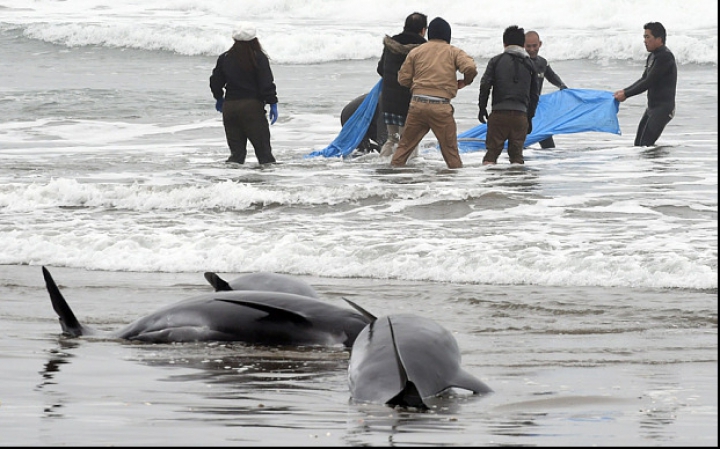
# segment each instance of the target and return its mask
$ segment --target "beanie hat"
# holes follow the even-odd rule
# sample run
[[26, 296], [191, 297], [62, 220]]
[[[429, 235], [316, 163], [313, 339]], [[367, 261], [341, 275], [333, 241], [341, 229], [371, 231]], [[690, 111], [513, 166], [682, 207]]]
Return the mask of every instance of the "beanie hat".
[[451, 28], [449, 24], [445, 20], [440, 17], [435, 17], [430, 23], [428, 29], [428, 39], [440, 39], [444, 40], [449, 44], [451, 40]]
[[254, 24], [246, 22], [240, 22], [234, 30], [232, 36], [235, 41], [249, 41], [256, 38], [256, 28]]

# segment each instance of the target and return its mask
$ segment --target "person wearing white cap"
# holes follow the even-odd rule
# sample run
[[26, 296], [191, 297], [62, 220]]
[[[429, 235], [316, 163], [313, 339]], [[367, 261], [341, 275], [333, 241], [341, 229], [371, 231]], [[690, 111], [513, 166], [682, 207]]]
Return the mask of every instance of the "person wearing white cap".
[[278, 101], [276, 87], [268, 58], [258, 40], [255, 25], [244, 22], [239, 24], [232, 34], [234, 43], [230, 49], [220, 55], [209, 79], [212, 94], [216, 101], [216, 109], [223, 114], [223, 123], [227, 141], [231, 154], [226, 162], [244, 164], [246, 158], [248, 139], [253, 147], [259, 164], [276, 163], [271, 149], [269, 125], [266, 117], [265, 104], [270, 106], [269, 117], [270, 123], [274, 124], [278, 118], [277, 105]]

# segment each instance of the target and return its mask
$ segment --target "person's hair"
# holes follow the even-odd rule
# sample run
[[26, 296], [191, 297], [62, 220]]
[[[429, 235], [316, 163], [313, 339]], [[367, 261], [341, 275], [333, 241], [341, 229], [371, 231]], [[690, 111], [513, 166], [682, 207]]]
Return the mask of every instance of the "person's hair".
[[248, 41], [234, 41], [233, 46], [229, 49], [228, 54], [235, 58], [239, 61], [240, 65], [243, 70], [252, 71], [257, 68], [256, 52], [263, 50], [257, 38], [254, 38]]
[[525, 38], [525, 34], [524, 29], [517, 26], [517, 25], [513, 25], [506, 28], [503, 34], [503, 44], [507, 46], [508, 45], [513, 45], [524, 46]]
[[403, 31], [417, 33], [421, 33], [424, 28], [427, 28], [427, 15], [417, 12], [415, 12], [406, 17]]
[[644, 25], [644, 29], [650, 30], [652, 34], [655, 38], [661, 38], [663, 45], [666, 41], [666, 30], [663, 25], [659, 22], [649, 22]]
[[541, 40], [538, 32], [534, 30], [530, 30], [526, 32], [525, 31], [525, 36], [532, 35], [533, 35], [537, 36], [538, 40]]

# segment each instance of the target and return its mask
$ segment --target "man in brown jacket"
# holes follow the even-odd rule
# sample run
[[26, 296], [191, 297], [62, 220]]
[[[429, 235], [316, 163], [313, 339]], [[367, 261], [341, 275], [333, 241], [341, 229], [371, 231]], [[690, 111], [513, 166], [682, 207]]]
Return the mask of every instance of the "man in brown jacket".
[[[404, 131], [391, 162], [392, 167], [401, 167], [405, 165], [411, 153], [427, 133], [432, 130], [439, 143], [442, 155], [449, 169], [461, 168], [463, 164], [459, 154], [457, 140], [457, 128], [450, 100], [457, 95], [457, 91], [472, 83], [477, 74], [477, 67], [473, 59], [461, 49], [450, 45], [451, 35], [451, 27], [444, 19], [437, 17], [430, 22], [428, 29], [428, 42], [415, 48], [409, 52], [398, 74], [398, 83], [411, 89], [412, 96]], [[463, 79], [457, 80], [457, 71], [464, 75]]]

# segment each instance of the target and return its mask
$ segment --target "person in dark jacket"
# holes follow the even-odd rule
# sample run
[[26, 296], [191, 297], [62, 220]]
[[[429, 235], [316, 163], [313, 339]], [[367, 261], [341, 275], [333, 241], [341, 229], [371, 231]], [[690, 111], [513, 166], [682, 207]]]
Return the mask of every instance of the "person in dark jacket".
[[[523, 28], [513, 25], [505, 29], [503, 36], [504, 51], [490, 59], [480, 82], [478, 119], [482, 123], [487, 123], [486, 148], [483, 164], [495, 164], [504, 147], [504, 142], [508, 141], [508, 156], [511, 163], [524, 165], [523, 150], [526, 137], [532, 130], [532, 122], [539, 99], [539, 84], [535, 67], [524, 48], [525, 34]], [[487, 104], [492, 89], [492, 111], [488, 117]]]
[[[398, 144], [404, 128], [411, 98], [411, 93], [409, 88], [399, 84], [397, 75], [410, 50], [427, 41], [424, 37], [427, 30], [427, 15], [415, 12], [407, 16], [402, 32], [391, 37], [386, 35], [383, 40], [383, 51], [377, 67], [377, 72], [382, 78], [382, 108], [384, 120], [387, 130], [387, 136], [380, 153], [380, 157], [387, 158], [392, 156]], [[417, 155], [417, 147], [410, 156]]]
[[[530, 30], [525, 33], [525, 42], [524, 47], [530, 58], [534, 62], [537, 73], [539, 85], [538, 90], [541, 96], [543, 84], [546, 79], [552, 84], [562, 90], [568, 88], [556, 72], [551, 68], [546, 59], [538, 54], [542, 44], [538, 32]], [[552, 136], [551, 136], [539, 142], [540, 146], [545, 149], [550, 148], [555, 148], [555, 144]]]
[[647, 107], [640, 121], [633, 146], [652, 146], [661, 135], [666, 125], [671, 121], [675, 114], [675, 102], [677, 78], [677, 67], [674, 55], [666, 45], [666, 30], [660, 22], [649, 22], [644, 25], [644, 44], [649, 54], [641, 78], [627, 88], [614, 92], [614, 98], [621, 102], [631, 97], [647, 91]]
[[249, 23], [241, 23], [233, 32], [234, 44], [230, 49], [220, 55], [209, 79], [212, 94], [216, 101], [216, 110], [223, 113], [223, 123], [227, 141], [231, 154], [226, 162], [244, 164], [247, 153], [247, 145], [248, 139], [253, 146], [258, 162], [264, 164], [276, 162], [271, 149], [269, 125], [266, 117], [265, 104], [270, 105], [269, 119], [273, 125], [278, 118], [277, 107], [278, 99], [273, 75], [268, 58], [257, 39], [255, 26]]

